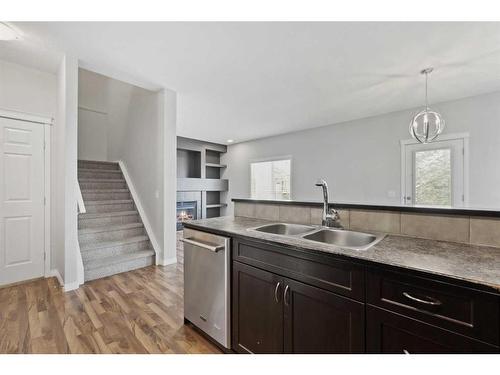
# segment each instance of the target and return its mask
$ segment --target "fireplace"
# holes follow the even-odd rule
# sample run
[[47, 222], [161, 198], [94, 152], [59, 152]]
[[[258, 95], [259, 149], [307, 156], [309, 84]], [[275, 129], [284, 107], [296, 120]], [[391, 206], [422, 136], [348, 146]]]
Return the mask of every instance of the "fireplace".
[[195, 220], [198, 218], [197, 211], [197, 201], [189, 201], [185, 202], [177, 202], [177, 230], [183, 230], [182, 222], [189, 220]]
[[183, 229], [182, 222], [189, 220], [194, 220], [202, 218], [201, 211], [201, 192], [177, 192], [177, 204], [176, 215], [177, 219], [176, 226], [176, 230], [178, 231]]

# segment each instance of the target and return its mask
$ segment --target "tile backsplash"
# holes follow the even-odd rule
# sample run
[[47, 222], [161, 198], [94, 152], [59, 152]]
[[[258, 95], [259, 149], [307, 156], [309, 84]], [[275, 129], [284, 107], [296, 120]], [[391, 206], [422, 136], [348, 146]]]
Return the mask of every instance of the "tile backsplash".
[[[437, 240], [500, 247], [500, 219], [487, 217], [455, 215], [444, 215], [421, 213], [412, 213], [383, 210], [339, 209], [341, 223], [345, 229], [373, 231]], [[278, 221], [303, 224], [321, 225], [322, 209], [316, 206], [285, 204], [286, 205], [243, 202], [234, 202], [234, 210], [235, 216], [254, 218], [272, 221]]]

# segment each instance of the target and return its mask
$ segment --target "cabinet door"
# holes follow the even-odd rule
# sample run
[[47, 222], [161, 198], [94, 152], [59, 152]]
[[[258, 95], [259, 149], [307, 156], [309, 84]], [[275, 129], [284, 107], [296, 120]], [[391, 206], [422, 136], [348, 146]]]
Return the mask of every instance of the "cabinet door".
[[233, 293], [232, 304], [233, 312], [232, 333], [234, 350], [241, 353], [283, 353], [283, 306], [282, 302], [283, 290], [283, 279], [269, 272], [233, 261]]
[[365, 351], [364, 334], [364, 304], [340, 296], [331, 292], [285, 278], [284, 301], [284, 344], [286, 353], [361, 353]]
[[432, 354], [455, 353], [483, 353], [498, 352], [498, 348], [494, 346], [474, 340], [404, 316], [386, 311], [369, 305], [367, 305], [367, 351], [370, 353], [402, 353], [410, 354], [427, 353]]

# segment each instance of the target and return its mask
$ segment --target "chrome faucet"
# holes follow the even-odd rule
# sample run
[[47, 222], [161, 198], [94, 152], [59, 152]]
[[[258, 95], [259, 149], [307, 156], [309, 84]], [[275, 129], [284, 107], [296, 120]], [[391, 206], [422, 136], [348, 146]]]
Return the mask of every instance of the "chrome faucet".
[[328, 197], [328, 185], [324, 179], [318, 179], [315, 186], [322, 187], [323, 191], [323, 205], [322, 222], [322, 226], [329, 227], [333, 227], [343, 229], [343, 227], [340, 222], [340, 217], [338, 211], [333, 208], [329, 208]]

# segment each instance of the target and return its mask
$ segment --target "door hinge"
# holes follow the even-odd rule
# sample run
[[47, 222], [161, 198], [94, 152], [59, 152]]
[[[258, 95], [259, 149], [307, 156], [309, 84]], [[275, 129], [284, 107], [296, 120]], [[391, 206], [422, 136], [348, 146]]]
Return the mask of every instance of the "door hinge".
[[46, 150], [46, 141], [44, 141], [43, 145], [43, 149]]
[[46, 260], [46, 253], [44, 251], [44, 260]]
[[46, 204], [46, 197], [44, 197], [44, 207]]

